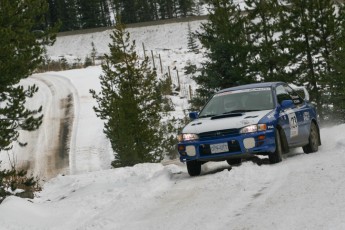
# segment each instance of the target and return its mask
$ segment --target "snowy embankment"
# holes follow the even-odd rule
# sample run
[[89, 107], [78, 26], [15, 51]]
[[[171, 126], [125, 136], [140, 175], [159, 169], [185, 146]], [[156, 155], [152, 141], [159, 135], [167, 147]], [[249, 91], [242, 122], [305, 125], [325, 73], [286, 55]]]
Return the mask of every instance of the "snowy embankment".
[[[44, 117], [43, 122], [40, 128], [33, 132], [22, 132], [20, 138], [28, 143], [27, 147], [23, 148], [15, 145], [13, 150], [8, 152], [11, 157], [12, 153], [17, 166], [27, 168], [31, 174], [37, 176], [41, 179], [49, 179], [59, 174], [73, 174], [98, 170], [110, 168], [110, 163], [113, 155], [108, 141], [103, 133], [103, 122], [97, 118], [92, 107], [96, 104], [89, 92], [91, 88], [100, 90], [99, 76], [101, 73], [101, 66], [84, 69], [59, 72], [52, 72], [41, 74], [36, 74], [21, 82], [25, 85], [30, 84], [36, 84], [39, 88], [39, 90], [32, 99], [28, 101], [29, 106], [33, 108], [37, 108], [42, 104]], [[2, 152], [1, 157], [4, 166], [8, 165], [7, 155], [6, 152]]]
[[345, 199], [343, 192], [345, 188], [345, 124], [337, 127], [325, 128], [321, 130], [323, 144], [318, 152], [307, 155], [300, 148], [287, 156], [282, 163], [274, 165], [245, 162], [240, 166], [232, 168], [224, 163], [208, 163], [202, 166], [202, 176], [192, 178], [188, 176], [184, 165], [139, 164], [133, 167], [106, 170], [77, 175], [59, 176], [46, 183], [42, 192], [31, 202], [15, 197], [7, 198], [0, 206], [0, 229], [194, 229], [345, 229]]

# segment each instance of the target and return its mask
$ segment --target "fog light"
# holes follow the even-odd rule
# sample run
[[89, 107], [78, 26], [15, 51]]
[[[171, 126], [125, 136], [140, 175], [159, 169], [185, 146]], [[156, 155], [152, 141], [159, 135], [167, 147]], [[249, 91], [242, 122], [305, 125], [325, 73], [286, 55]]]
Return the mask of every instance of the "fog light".
[[259, 137], [258, 135], [258, 140], [264, 140], [265, 138], [265, 136], [264, 135], [260, 135]]
[[179, 145], [178, 148], [179, 153], [180, 152], [184, 152], [185, 150], [185, 146], [183, 145]]
[[247, 149], [254, 148], [255, 146], [255, 139], [253, 138], [247, 138], [243, 140], [244, 147]]
[[194, 146], [192, 145], [188, 145], [190, 146], [186, 146], [186, 152], [188, 156], [195, 156], [196, 155], [196, 151]]

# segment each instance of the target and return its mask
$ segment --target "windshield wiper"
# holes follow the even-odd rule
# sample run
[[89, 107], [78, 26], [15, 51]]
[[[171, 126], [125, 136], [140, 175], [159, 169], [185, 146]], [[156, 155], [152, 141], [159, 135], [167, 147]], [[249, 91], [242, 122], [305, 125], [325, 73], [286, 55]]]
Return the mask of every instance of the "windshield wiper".
[[199, 116], [199, 118], [204, 118], [216, 116], [216, 114], [209, 114], [207, 115]]
[[258, 110], [232, 110], [234, 111], [229, 111], [222, 114], [225, 114], [238, 113], [251, 112], [256, 111], [260, 111]]
[[247, 110], [241, 109], [243, 110], [236, 110], [225, 112], [221, 114], [211, 114], [200, 116], [198, 117], [201, 118], [213, 117], [217, 117], [221, 116], [220, 117], [224, 115], [243, 115], [241, 114], [247, 112], [260, 111], [258, 110]]

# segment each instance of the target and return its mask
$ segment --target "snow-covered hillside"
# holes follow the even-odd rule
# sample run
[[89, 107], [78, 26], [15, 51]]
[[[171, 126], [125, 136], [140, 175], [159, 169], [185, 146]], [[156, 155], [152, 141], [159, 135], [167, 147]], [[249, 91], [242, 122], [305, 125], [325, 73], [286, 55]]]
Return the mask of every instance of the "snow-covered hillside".
[[[342, 193], [345, 189], [345, 124], [321, 129], [322, 143], [319, 152], [307, 155], [300, 148], [286, 156], [282, 163], [273, 165], [267, 164], [265, 160], [257, 158], [232, 168], [224, 162], [203, 164], [202, 175], [198, 177], [189, 177], [184, 165], [176, 161], [171, 165], [155, 164], [140, 164], [133, 167], [110, 169], [110, 162], [113, 156], [110, 146], [103, 133], [103, 122], [97, 118], [92, 109], [95, 103], [89, 92], [90, 88], [99, 90], [100, 86], [98, 77], [102, 72], [100, 66], [83, 69], [37, 74], [25, 80], [22, 84], [36, 84], [41, 88], [34, 99], [27, 102], [32, 106], [43, 105], [45, 117], [41, 128], [37, 131], [23, 134], [23, 138], [29, 142], [28, 147], [20, 150], [16, 148], [18, 162], [31, 168], [32, 173], [49, 179], [35, 199], [30, 201], [16, 197], [8, 197], [0, 206], [0, 230], [39, 229], [62, 229], [66, 230], [103, 229], [173, 229], [324, 229], [345, 229], [345, 197]], [[144, 42], [147, 50], [153, 50], [156, 57], [160, 53], [165, 66], [181, 68], [187, 60], [198, 61], [196, 56], [187, 51], [187, 23], [176, 23], [153, 27], [130, 28], [132, 38], [137, 41], [139, 53], [143, 53], [140, 43]], [[109, 31], [104, 33], [59, 37], [55, 45], [48, 50], [48, 54], [55, 57], [70, 54], [74, 57], [82, 58], [91, 52], [91, 42], [94, 42], [99, 53], [106, 52], [109, 41]], [[188, 108], [187, 100], [176, 97], [177, 114]], [[182, 81], [195, 87], [188, 77], [182, 75]], [[7, 158], [6, 154], [1, 154], [0, 158], [6, 162]], [[194, 21], [192, 25], [194, 30], [200, 25]], [[61, 149], [61, 142], [66, 149]]]
[[[193, 32], [200, 30], [200, 26], [203, 21], [191, 21], [189, 22], [182, 22], [143, 27], [131, 28], [126, 29], [130, 32], [130, 39], [135, 41], [137, 54], [142, 58], [146, 55], [150, 58], [152, 65], [154, 64], [157, 69], [157, 73], [161, 75], [170, 73], [173, 82], [176, 86], [178, 83], [177, 76], [179, 76], [182, 90], [186, 91], [189, 84], [195, 89], [195, 84], [189, 77], [184, 75], [184, 68], [189, 61], [198, 65], [203, 59], [202, 54], [196, 54], [189, 52], [187, 47], [188, 41], [188, 24]], [[47, 56], [54, 60], [58, 60], [63, 57], [70, 63], [77, 63], [78, 59], [83, 63], [86, 57], [90, 57], [92, 50], [92, 42], [97, 52], [97, 56], [101, 56], [106, 53], [110, 53], [108, 45], [112, 42], [110, 36], [113, 30], [108, 30], [102, 32], [58, 37], [53, 47], [47, 47]]]
[[337, 127], [321, 129], [323, 144], [319, 152], [307, 155], [300, 149], [288, 155], [284, 161], [275, 165], [264, 164], [260, 165], [249, 161], [240, 166], [231, 168], [225, 163], [208, 163], [202, 166], [202, 176], [190, 178], [183, 165], [140, 164], [133, 167], [106, 170], [77, 175], [59, 176], [46, 183], [43, 190], [33, 202], [15, 197], [7, 198], [0, 206], [0, 229], [141, 229], [211, 229], [288, 229], [345, 229], [345, 198], [343, 192], [345, 188], [345, 124]]

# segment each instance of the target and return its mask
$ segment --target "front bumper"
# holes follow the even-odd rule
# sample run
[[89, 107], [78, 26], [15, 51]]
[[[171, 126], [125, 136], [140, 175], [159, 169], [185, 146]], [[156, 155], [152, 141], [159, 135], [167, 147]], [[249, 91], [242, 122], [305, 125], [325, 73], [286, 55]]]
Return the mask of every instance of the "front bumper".
[[[193, 141], [186, 141], [178, 143], [178, 150], [180, 157], [180, 161], [183, 162], [194, 160], [203, 161], [217, 161], [229, 159], [234, 158], [245, 158], [249, 156], [258, 155], [267, 155], [267, 154], [275, 151], [275, 136], [274, 129], [252, 133], [232, 135], [214, 138], [205, 139]], [[216, 152], [212, 152], [212, 150], [216, 144], [227, 145], [227, 151]]]

